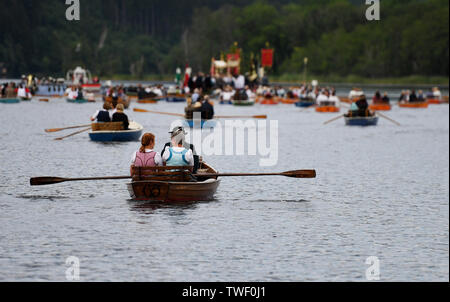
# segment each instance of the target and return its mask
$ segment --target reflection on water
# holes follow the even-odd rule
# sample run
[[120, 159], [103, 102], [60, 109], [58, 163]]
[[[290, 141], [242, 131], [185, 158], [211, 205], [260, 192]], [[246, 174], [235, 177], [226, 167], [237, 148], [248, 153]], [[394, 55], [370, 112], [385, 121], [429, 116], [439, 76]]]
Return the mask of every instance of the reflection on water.
[[[139, 142], [113, 144], [91, 143], [86, 133], [61, 141], [52, 140], [67, 133], [46, 134], [43, 129], [84, 124], [102, 104], [71, 104], [52, 98], [49, 103], [33, 102], [7, 106], [0, 105], [4, 119], [0, 131], [0, 157], [2, 161], [0, 179], [0, 281], [65, 281], [65, 259], [70, 256], [80, 257], [82, 281], [365, 281], [366, 258], [373, 255], [381, 259], [382, 281], [448, 281], [449, 222], [449, 105], [431, 106], [427, 111], [395, 108], [386, 114], [403, 125], [398, 127], [383, 119], [377, 127], [363, 128], [345, 127], [343, 119], [323, 127], [324, 122], [338, 115], [318, 114], [311, 109], [306, 111], [287, 105], [240, 108], [216, 105], [216, 113], [222, 115], [244, 115], [267, 114], [270, 120], [279, 120], [279, 161], [276, 167], [259, 167], [259, 158], [255, 156], [207, 156], [206, 161], [222, 172], [279, 172], [300, 169], [317, 169], [317, 179], [294, 179], [283, 177], [223, 177], [214, 201], [179, 206], [155, 205], [131, 201], [126, 187], [127, 181], [97, 181], [64, 183], [52, 186], [29, 187], [29, 178], [46, 175], [65, 177], [128, 176], [131, 156], [139, 147]], [[141, 114], [128, 110], [129, 120], [136, 120], [156, 136], [156, 150], [160, 151], [169, 138], [168, 130], [173, 118], [161, 115]], [[163, 102], [151, 106], [139, 105], [156, 111], [182, 113], [185, 104], [168, 104]]]

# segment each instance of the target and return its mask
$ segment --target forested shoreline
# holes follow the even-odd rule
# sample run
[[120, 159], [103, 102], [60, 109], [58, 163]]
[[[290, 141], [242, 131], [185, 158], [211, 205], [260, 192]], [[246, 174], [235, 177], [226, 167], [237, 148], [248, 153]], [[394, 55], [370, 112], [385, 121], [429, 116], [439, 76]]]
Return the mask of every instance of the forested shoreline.
[[94, 0], [89, 2], [81, 0], [81, 20], [69, 22], [65, 18], [66, 6], [63, 1], [51, 0], [4, 0], [0, 16], [0, 69], [6, 68], [8, 76], [19, 76], [26, 73], [61, 76], [78, 65], [84, 66], [98, 76], [126, 75], [138, 79], [150, 74], [169, 75], [174, 74], [176, 67], [183, 67], [188, 63], [196, 71], [209, 71], [211, 57], [220, 58], [236, 41], [242, 50], [244, 71], [249, 68], [250, 57], [259, 55], [260, 49], [265, 47], [268, 42], [275, 51], [275, 63], [270, 73], [279, 77], [290, 74], [301, 74], [304, 70], [304, 58], [308, 57], [308, 73], [316, 75], [343, 77], [350, 75], [369, 78], [396, 77], [406, 77], [412, 75], [449, 77], [449, 2], [445, 0], [385, 0], [381, 1], [381, 20], [368, 22], [365, 17], [365, 1], [336, 0], [332, 1], [312, 0], [282, 1], [237, 0], [231, 1], [205, 0], [180, 1], [172, 0]]

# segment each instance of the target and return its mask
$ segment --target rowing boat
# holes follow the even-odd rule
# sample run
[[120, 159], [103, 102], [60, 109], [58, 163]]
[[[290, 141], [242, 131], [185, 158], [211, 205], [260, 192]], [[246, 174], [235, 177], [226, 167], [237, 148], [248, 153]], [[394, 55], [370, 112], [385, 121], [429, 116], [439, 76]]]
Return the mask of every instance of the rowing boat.
[[298, 98], [277, 98], [278, 101], [283, 104], [291, 104], [289, 105], [295, 104], [300, 101], [299, 100]]
[[316, 112], [321, 113], [336, 113], [340, 112], [340, 108], [335, 106], [319, 106], [316, 108]]
[[432, 104], [436, 105], [444, 103], [440, 100], [438, 99], [428, 99], [427, 102], [428, 104]]
[[0, 103], [8, 104], [19, 103], [20, 101], [20, 99], [16, 98], [0, 98]]
[[[190, 172], [188, 167], [166, 167], [138, 168], [134, 167], [132, 182], [127, 185], [132, 200], [156, 203], [180, 203], [206, 201], [213, 200], [215, 194], [220, 183], [217, 177], [199, 176], [196, 180], [190, 177]], [[216, 170], [202, 161], [196, 174], [218, 174]]]
[[165, 100], [168, 102], [173, 103], [179, 103], [186, 102], [186, 96], [181, 94], [172, 95], [168, 94]]
[[404, 108], [428, 108], [429, 106], [430, 105], [426, 102], [400, 102], [399, 105], [399, 107]]
[[273, 98], [262, 98], [264, 99], [260, 99], [259, 103], [262, 105], [277, 105], [279, 104], [278, 101]]
[[253, 98], [254, 99], [242, 100], [234, 100], [232, 101], [234, 106], [251, 106], [255, 105], [255, 99]]
[[378, 123], [379, 118], [377, 116], [361, 117], [347, 117], [346, 115], [345, 119], [346, 125], [349, 126], [376, 126]]
[[392, 109], [391, 105], [386, 103], [387, 104], [377, 103], [373, 103], [373, 104], [369, 106], [369, 109], [373, 111], [390, 111]]
[[90, 102], [96, 102], [94, 101], [96, 100], [92, 101], [85, 99], [73, 99], [67, 98], [66, 101], [70, 103], [83, 104]]
[[123, 122], [103, 123], [98, 123], [92, 124], [92, 129], [89, 136], [92, 141], [99, 142], [118, 142], [137, 141], [141, 138], [143, 130], [143, 126], [135, 122], [131, 121], [129, 125], [129, 130], [123, 130]]
[[144, 104], [154, 104], [158, 103], [158, 100], [152, 99], [139, 99], [138, 98], [137, 103]]
[[314, 106], [316, 104], [315, 100], [311, 99], [302, 99], [296, 103], [294, 104], [298, 107], [304, 108], [308, 108]]

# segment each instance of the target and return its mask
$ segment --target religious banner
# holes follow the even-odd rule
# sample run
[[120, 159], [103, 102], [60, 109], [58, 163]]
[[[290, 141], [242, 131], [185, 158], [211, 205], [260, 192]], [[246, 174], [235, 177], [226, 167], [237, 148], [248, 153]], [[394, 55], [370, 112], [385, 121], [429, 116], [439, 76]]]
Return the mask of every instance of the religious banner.
[[269, 68], [273, 66], [273, 60], [274, 50], [272, 49], [262, 49], [261, 52], [261, 66], [264, 67], [269, 67]]

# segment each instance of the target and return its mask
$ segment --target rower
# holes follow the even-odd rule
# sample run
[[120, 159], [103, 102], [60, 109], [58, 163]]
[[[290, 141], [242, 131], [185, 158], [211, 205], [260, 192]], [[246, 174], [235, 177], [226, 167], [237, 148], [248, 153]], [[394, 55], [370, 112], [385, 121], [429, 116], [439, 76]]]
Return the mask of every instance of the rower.
[[[176, 126], [168, 133], [171, 134], [171, 138], [175, 136], [174, 135], [178, 137], [178, 139], [182, 141], [182, 147], [185, 149], [190, 150], [193, 156], [193, 160], [194, 162], [193, 167], [194, 167], [193, 171], [194, 175], [197, 171], [200, 165], [200, 158], [197, 154], [194, 145], [187, 142], [186, 143], [185, 135], [187, 134], [182, 126]], [[168, 149], [175, 146], [173, 143], [173, 138], [172, 141], [168, 143], [164, 146], [164, 148], [160, 154], [164, 155]]]
[[202, 98], [200, 98], [201, 106], [201, 114], [202, 120], [212, 120], [214, 117], [214, 108], [209, 101], [209, 96], [205, 96]]
[[167, 147], [163, 150], [163, 154], [162, 157], [164, 162], [166, 166], [172, 167], [177, 166], [187, 166], [194, 167], [195, 165], [194, 161], [193, 152], [189, 147], [189, 149], [184, 147], [185, 141], [185, 133], [183, 128], [174, 129], [174, 130], [171, 134], [171, 146]]
[[112, 106], [109, 102], [105, 102], [103, 105], [103, 110], [99, 110], [91, 117], [91, 121], [97, 121], [97, 123], [106, 123], [111, 122], [111, 116], [109, 110], [113, 109], [112, 108]]
[[116, 113], [113, 114], [112, 118], [112, 122], [123, 122], [124, 131], [125, 130], [129, 130], [129, 121], [127, 116], [124, 112], [124, 108], [123, 104], [118, 104], [116, 108]]
[[155, 146], [155, 136], [151, 133], [147, 133], [143, 135], [141, 141], [141, 145], [140, 150], [134, 153], [132, 157], [131, 164], [130, 174], [133, 175], [133, 167], [149, 167], [162, 166], [163, 164], [161, 155], [153, 150]]

